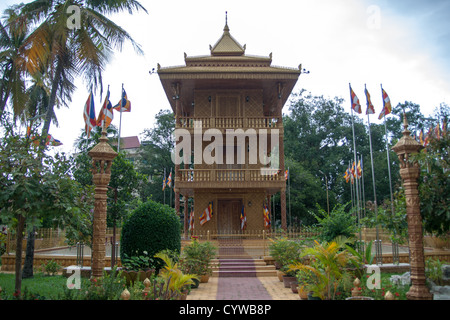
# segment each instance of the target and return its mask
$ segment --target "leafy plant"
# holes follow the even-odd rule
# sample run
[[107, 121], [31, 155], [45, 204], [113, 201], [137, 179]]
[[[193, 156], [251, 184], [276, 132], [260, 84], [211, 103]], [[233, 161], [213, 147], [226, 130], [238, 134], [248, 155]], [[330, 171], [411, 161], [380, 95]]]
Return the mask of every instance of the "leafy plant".
[[443, 273], [442, 266], [445, 264], [438, 259], [427, 258], [425, 262], [426, 262], [426, 277], [432, 281], [437, 285], [444, 285], [443, 278]]
[[278, 265], [281, 270], [286, 272], [289, 269], [288, 266], [295, 263], [300, 261], [299, 256], [300, 258], [301, 243], [285, 238], [282, 238], [274, 240], [270, 238], [271, 242], [269, 246], [269, 252], [271, 256], [275, 261]]
[[216, 248], [209, 241], [203, 242], [193, 239], [190, 244], [184, 247], [180, 261], [180, 265], [184, 272], [199, 275], [211, 275], [212, 271], [210, 264], [211, 260], [215, 257], [216, 252]]
[[136, 256], [132, 256], [130, 257], [126, 254], [123, 255], [122, 264], [125, 269], [130, 271], [134, 271], [145, 270], [149, 269], [151, 264], [152, 264], [153, 259], [149, 257], [147, 251], [143, 251], [143, 255]]
[[307, 288], [313, 292], [313, 295], [322, 299], [334, 299], [337, 288], [340, 282], [344, 277], [346, 264], [353, 258], [347, 250], [343, 249], [344, 245], [344, 241], [340, 240], [332, 241], [321, 244], [315, 240], [315, 247], [305, 249], [301, 256], [308, 256], [310, 260], [309, 265], [300, 263], [292, 264], [290, 267], [291, 270], [302, 270], [312, 273], [312, 278], [316, 280], [307, 284]]
[[337, 204], [330, 213], [317, 206], [318, 210], [318, 214], [311, 212], [309, 213], [316, 218], [319, 223], [320, 227], [320, 240], [322, 241], [329, 242], [333, 241], [336, 237], [341, 236], [348, 238], [354, 237], [356, 230], [355, 217], [350, 213], [345, 211], [348, 204]]
[[61, 269], [61, 265], [56, 262], [52, 259], [51, 261], [47, 262], [47, 264], [43, 264], [43, 269], [46, 273], [48, 275], [52, 275], [52, 276], [56, 274]]

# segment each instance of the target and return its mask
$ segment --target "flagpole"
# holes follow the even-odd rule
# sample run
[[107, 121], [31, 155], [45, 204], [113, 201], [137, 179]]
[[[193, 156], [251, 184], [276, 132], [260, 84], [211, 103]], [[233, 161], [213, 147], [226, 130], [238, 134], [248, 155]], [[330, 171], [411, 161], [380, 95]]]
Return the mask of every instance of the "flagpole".
[[364, 178], [364, 171], [363, 158], [362, 154], [360, 159], [361, 163], [361, 170], [362, 188], [362, 198], [363, 214], [364, 218], [366, 216], [365, 207], [365, 192], [364, 185], [365, 187]]
[[163, 191], [164, 197], [164, 205], [166, 204], [165, 197], [166, 181], [166, 168], [164, 168], [164, 172], [163, 183], [164, 187]]
[[[386, 121], [386, 112], [384, 112], [383, 118], [384, 122], [385, 132], [386, 147], [387, 159], [388, 168], [389, 186], [390, 190], [391, 208], [392, 217], [394, 217], [395, 213], [394, 207], [394, 203], [392, 187], [391, 173], [390, 162], [390, 158], [388, 144], [387, 128]], [[399, 261], [398, 252], [398, 245], [393, 239], [392, 244], [393, 263], [394, 262]], [[383, 91], [382, 84], [380, 84], [381, 89], [382, 93], [383, 103], [384, 105]], [[395, 234], [395, 229], [394, 231], [394, 236]]]
[[[356, 165], [357, 155], [356, 148], [355, 129], [354, 131], [353, 106], [352, 108], [353, 102], [351, 92], [351, 84], [349, 83], [350, 94], [351, 110], [352, 130], [353, 138], [354, 158], [355, 167]], [[359, 205], [358, 186], [358, 180], [356, 177], [355, 181], [356, 185], [355, 184], [356, 199], [356, 203], [357, 213], [359, 216], [359, 209], [360, 205]]]
[[120, 149], [120, 145], [121, 131], [122, 113], [123, 104], [122, 106], [123, 100], [123, 82], [122, 85], [122, 90], [120, 96], [120, 115], [119, 128], [118, 145], [117, 151], [119, 154]]
[[[377, 206], [376, 187], [373, 157], [371, 133], [370, 124], [370, 117], [367, 113], [369, 138], [370, 152], [372, 171], [373, 188], [374, 196], [375, 216], [376, 222], [377, 220]], [[377, 263], [382, 263], [381, 250], [379, 251], [378, 243], [377, 243], [376, 248], [376, 257]], [[379, 240], [379, 236], [378, 223], [376, 223], [376, 241], [378, 242]], [[367, 91], [365, 91], [366, 94], [367, 107], [369, 107], [369, 102], [367, 98]], [[366, 84], [365, 86], [365, 90], [366, 90]]]
[[288, 166], [288, 188], [289, 204], [289, 214], [291, 230], [292, 232], [292, 222], [291, 209], [291, 205], [290, 188], [290, 171]]

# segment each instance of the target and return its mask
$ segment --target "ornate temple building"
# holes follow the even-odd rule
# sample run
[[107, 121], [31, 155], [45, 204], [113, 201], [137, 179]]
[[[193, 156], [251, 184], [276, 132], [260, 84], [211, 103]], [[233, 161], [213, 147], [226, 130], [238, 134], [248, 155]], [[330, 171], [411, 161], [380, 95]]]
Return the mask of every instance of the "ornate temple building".
[[[272, 53], [268, 56], [254, 56], [246, 54], [246, 48], [233, 38], [226, 21], [222, 36], [210, 49], [210, 54], [203, 56], [185, 56], [185, 65], [173, 67], [158, 67], [159, 77], [176, 119], [175, 132], [178, 142], [175, 154], [182, 160], [175, 163], [175, 175], [174, 184], [176, 212], [180, 213], [180, 199], [193, 199], [194, 206], [188, 210], [184, 209], [184, 227], [186, 232], [190, 228], [217, 233], [239, 232], [246, 230], [261, 230], [267, 227], [264, 219], [265, 205], [270, 211], [270, 199], [275, 193], [280, 193], [281, 203], [281, 226], [286, 229], [286, 185], [284, 161], [282, 110], [301, 73], [301, 68], [272, 67]], [[208, 208], [212, 208], [212, 216], [203, 216]], [[192, 210], [193, 212], [193, 225], [189, 227]]]

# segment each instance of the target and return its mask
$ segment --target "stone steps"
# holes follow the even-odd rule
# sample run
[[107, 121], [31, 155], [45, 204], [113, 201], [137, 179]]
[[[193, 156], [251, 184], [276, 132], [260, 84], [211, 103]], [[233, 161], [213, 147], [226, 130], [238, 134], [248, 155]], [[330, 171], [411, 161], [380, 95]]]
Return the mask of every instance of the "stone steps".
[[239, 258], [232, 258], [229, 257], [225, 258], [214, 259], [211, 264], [213, 271], [212, 277], [255, 277], [276, 276], [276, 268], [272, 265], [267, 265], [263, 259]]

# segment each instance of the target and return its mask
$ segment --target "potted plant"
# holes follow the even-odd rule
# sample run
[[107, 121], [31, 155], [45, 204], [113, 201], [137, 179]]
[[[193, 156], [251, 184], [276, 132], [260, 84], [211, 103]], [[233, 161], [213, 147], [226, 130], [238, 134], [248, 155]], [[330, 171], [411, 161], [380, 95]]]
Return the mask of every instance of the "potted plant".
[[297, 289], [299, 296], [302, 300], [304, 300], [308, 299], [308, 291], [307, 286], [311, 283], [313, 278], [311, 273], [309, 271], [305, 270], [299, 270], [296, 274], [298, 289]]
[[[284, 283], [284, 278], [288, 277], [286, 281], [291, 282], [293, 277], [295, 277], [295, 272], [287, 272], [289, 268], [289, 265], [297, 261], [299, 257], [301, 248], [300, 243], [285, 238], [275, 240], [271, 239], [271, 243], [269, 247], [269, 251], [271, 256], [274, 260], [274, 264], [277, 269], [277, 275], [279, 280]], [[285, 284], [285, 287], [290, 287], [290, 284]]]
[[164, 261], [165, 265], [163, 269], [161, 269], [159, 275], [166, 281], [169, 290], [176, 293], [179, 299], [183, 300], [190, 291], [190, 287], [193, 283], [193, 279], [198, 277], [194, 274], [187, 274], [182, 272], [179, 268], [177, 263], [175, 263], [173, 259], [169, 257], [168, 253], [160, 252], [154, 256]]
[[333, 299], [336, 292], [336, 289], [345, 274], [345, 267], [348, 262], [354, 258], [347, 250], [343, 249], [345, 241], [342, 239], [336, 239], [336, 241], [328, 242], [321, 244], [315, 240], [315, 247], [305, 249], [302, 256], [309, 256], [310, 260], [309, 265], [301, 263], [292, 264], [289, 270], [303, 270], [310, 273], [312, 277], [312, 281], [307, 285], [311, 297], [316, 297], [322, 299]]
[[145, 250], [144, 255], [134, 256], [129, 257], [125, 253], [122, 260], [122, 264], [123, 268], [121, 273], [124, 278], [125, 276], [127, 286], [132, 285], [136, 281], [143, 281], [147, 278], [150, 278], [155, 271], [154, 269], [150, 268], [150, 264], [153, 260], [147, 256], [147, 252]]
[[183, 248], [182, 254], [180, 260], [180, 264], [183, 271], [187, 273], [197, 275], [200, 280], [200, 283], [205, 283], [209, 281], [209, 278], [212, 273], [212, 269], [210, 265], [211, 261], [215, 256], [216, 252], [216, 248], [208, 241], [204, 242], [200, 242], [194, 238], [191, 243]]

